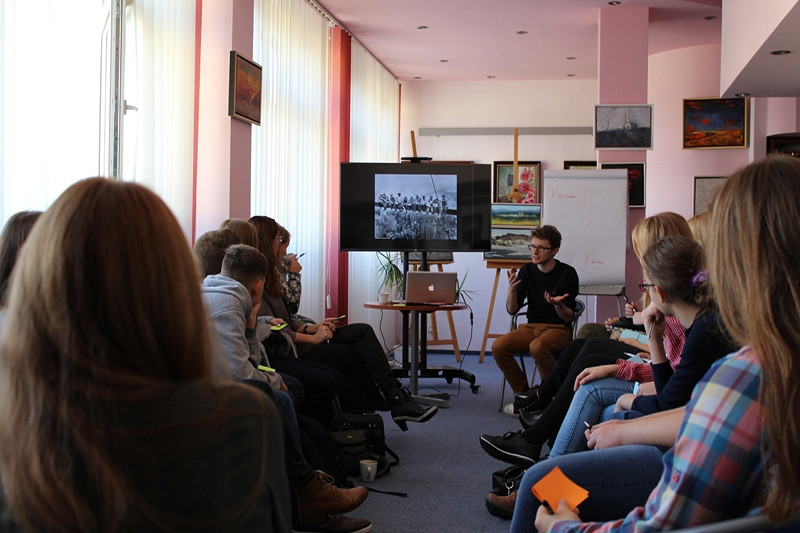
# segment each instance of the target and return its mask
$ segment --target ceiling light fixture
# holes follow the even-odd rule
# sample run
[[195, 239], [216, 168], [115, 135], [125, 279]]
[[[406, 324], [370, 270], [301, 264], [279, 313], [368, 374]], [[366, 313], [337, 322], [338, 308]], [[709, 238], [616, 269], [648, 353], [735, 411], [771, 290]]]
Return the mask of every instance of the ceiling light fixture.
[[791, 53], [791, 51], [789, 50], [777, 50], [770, 52], [772, 56], [773, 55], [778, 56], [787, 55]]
[[519, 35], [524, 35], [528, 33], [529, 32], [524, 30], [520, 30], [516, 32]]
[[741, 98], [745, 98], [750, 96], [750, 93], [745, 92], [741, 92], [739, 93], [735, 93], [735, 96]]
[[440, 59], [441, 64], [442, 63], [446, 63], [450, 61], [447, 59]]
[[614, 6], [620, 5], [622, 2], [618, 0], [612, 0], [608, 2], [609, 5]]
[[710, 21], [715, 20], [717, 17], [713, 15], [709, 15], [704, 17], [705, 20]]
[[576, 75], [577, 74], [570, 73], [566, 75], [568, 76], [566, 77], [575, 77]]
[[578, 59], [574, 56], [568, 56], [567, 55], [566, 60], [575, 60]]
[[420, 30], [424, 30], [429, 28], [428, 26], [424, 25], [420, 25], [416, 27], [418, 28], [416, 29]]
[[494, 75], [487, 75], [487, 78], [490, 79], [494, 79], [497, 77]]

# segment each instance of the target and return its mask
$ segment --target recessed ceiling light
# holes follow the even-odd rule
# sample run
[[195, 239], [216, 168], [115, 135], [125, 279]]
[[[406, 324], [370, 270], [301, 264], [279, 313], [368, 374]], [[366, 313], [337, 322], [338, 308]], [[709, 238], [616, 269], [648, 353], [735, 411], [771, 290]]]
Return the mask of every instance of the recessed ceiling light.
[[446, 63], [450, 61], [447, 59], [440, 59], [441, 64], [442, 63]]
[[741, 98], [749, 97], [750, 95], [750, 93], [744, 92], [739, 92], [741, 93], [736, 93], [735, 96]]
[[570, 73], [566, 75], [568, 76], [566, 77], [575, 77], [576, 75], [577, 74]]
[[776, 50], [771, 52], [771, 55], [779, 56], [783, 55], [787, 55], [791, 53], [791, 51], [789, 50]]
[[717, 17], [713, 15], [709, 15], [704, 17], [705, 20], [710, 21], [715, 20]]
[[416, 27], [418, 28], [416, 29], [420, 30], [424, 30], [429, 28], [428, 26], [424, 25], [420, 25]]
[[620, 5], [622, 2], [618, 0], [612, 0], [608, 2], [609, 5], [614, 6]]
[[523, 35], [528, 33], [529, 32], [524, 30], [520, 30], [516, 32], [519, 35]]
[[566, 60], [576, 60], [576, 57], [574, 56], [568, 56], [567, 55]]
[[497, 77], [494, 75], [487, 75], [487, 78], [490, 79], [494, 79]]

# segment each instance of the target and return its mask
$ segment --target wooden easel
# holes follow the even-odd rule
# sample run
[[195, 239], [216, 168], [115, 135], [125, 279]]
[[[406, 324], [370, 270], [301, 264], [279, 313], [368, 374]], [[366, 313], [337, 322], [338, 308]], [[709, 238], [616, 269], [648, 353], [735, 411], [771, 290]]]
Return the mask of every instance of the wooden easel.
[[[427, 340], [427, 346], [448, 345], [452, 345], [456, 360], [456, 362], [461, 362], [461, 358], [453, 319], [452, 315], [452, 311], [448, 310], [444, 313], [446, 313], [452, 338], [446, 339], [440, 339], [438, 335], [438, 330], [436, 316], [436, 312], [432, 312], [430, 315], [432, 339]], [[429, 266], [437, 264], [439, 272], [443, 272], [443, 265], [452, 263], [454, 261], [427, 261]], [[419, 270], [421, 266], [421, 261], [410, 261], [413, 270]]]
[[492, 293], [488, 310], [485, 329], [479, 359], [479, 363], [483, 362], [488, 341], [489, 338], [497, 338], [508, 332], [498, 333], [490, 333], [490, 329], [493, 312], [501, 270], [514, 268], [518, 269], [523, 265], [529, 262], [529, 260], [496, 260], [488, 259], [485, 266], [490, 269], [492, 268], [496, 269]]

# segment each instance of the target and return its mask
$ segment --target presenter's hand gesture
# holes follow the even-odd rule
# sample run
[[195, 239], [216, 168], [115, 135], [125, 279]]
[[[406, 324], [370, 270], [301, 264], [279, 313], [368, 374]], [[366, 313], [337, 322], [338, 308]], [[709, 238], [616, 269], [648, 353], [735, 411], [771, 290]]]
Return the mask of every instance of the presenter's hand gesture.
[[509, 292], [516, 291], [516, 288], [521, 284], [521, 280], [518, 274], [517, 275], [517, 270], [512, 268], [513, 269], [508, 270], [507, 274], [509, 285]]

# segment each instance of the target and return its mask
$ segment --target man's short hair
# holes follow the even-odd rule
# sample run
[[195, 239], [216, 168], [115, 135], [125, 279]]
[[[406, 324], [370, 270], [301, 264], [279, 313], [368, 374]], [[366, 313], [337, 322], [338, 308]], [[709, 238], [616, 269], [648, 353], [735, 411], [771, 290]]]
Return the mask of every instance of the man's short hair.
[[227, 276], [247, 286], [254, 282], [264, 280], [269, 270], [269, 264], [266, 257], [257, 249], [251, 246], [240, 244], [236, 244], [227, 248], [222, 264], [222, 275]]
[[560, 248], [562, 237], [559, 231], [553, 225], [545, 225], [543, 226], [536, 227], [531, 230], [531, 238], [537, 238], [547, 240], [552, 248]]
[[217, 230], [209, 231], [201, 235], [196, 241], [193, 248], [193, 252], [203, 277], [220, 273], [226, 249], [230, 246], [241, 242], [237, 234], [228, 229]]

